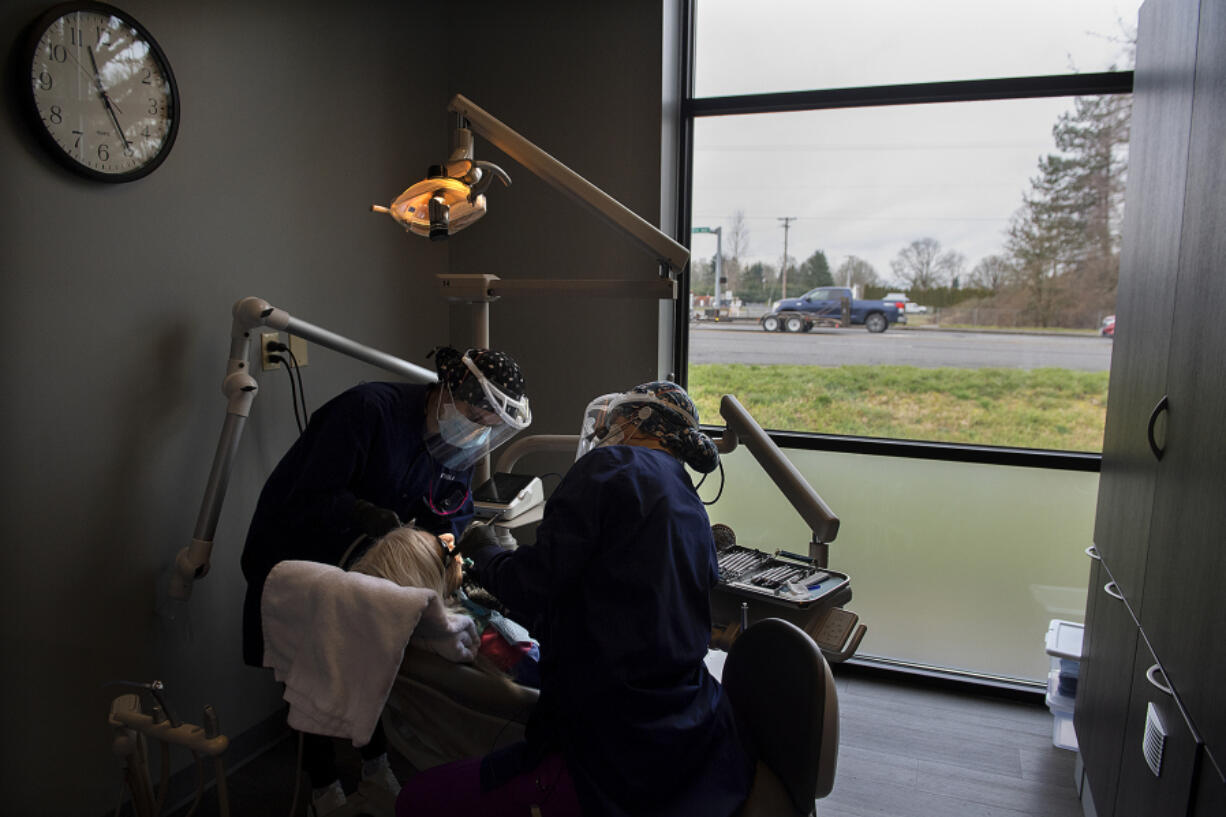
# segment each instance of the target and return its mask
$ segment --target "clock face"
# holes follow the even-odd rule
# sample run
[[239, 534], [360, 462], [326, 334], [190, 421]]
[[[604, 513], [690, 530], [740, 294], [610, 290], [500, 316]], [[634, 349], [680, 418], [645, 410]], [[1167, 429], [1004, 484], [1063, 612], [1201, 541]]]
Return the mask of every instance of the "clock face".
[[31, 27], [24, 64], [29, 70], [28, 109], [40, 138], [58, 160], [85, 176], [102, 181], [129, 181], [147, 175], [165, 158], [174, 140], [178, 123], [177, 89], [170, 66], [159, 46], [140, 24], [120, 10], [101, 3], [70, 3], [52, 8]]

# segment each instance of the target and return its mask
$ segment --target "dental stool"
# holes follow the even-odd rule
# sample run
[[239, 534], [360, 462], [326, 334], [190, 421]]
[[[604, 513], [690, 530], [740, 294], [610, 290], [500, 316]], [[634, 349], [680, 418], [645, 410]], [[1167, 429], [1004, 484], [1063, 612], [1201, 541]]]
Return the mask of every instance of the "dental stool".
[[782, 619], [766, 618], [750, 626], [733, 643], [722, 668], [722, 685], [732, 705], [743, 742], [758, 760], [752, 789], [736, 817], [785, 816], [808, 817], [817, 813], [815, 800], [827, 796], [833, 787], [838, 749], [838, 709], [835, 683], [827, 662], [811, 637], [798, 627]]

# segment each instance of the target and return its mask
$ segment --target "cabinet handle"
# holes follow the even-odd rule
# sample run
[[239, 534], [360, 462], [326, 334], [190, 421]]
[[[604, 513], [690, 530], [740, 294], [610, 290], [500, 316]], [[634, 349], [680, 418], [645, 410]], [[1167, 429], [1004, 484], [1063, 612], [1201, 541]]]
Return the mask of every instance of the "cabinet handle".
[[1101, 557], [1097, 549], [1097, 547], [1092, 545], [1086, 548], [1084, 552], [1092, 559], [1101, 561]]
[[[1154, 664], [1147, 669], [1146, 674], [1147, 680], [1155, 687], [1168, 695], [1173, 695], [1172, 689], [1164, 673], [1159, 664]], [[1162, 681], [1158, 680], [1161, 675]]]
[[1147, 426], [1147, 441], [1151, 451], [1157, 460], [1162, 460], [1164, 453], [1164, 449], [1158, 446], [1154, 436], [1154, 431], [1157, 420], [1160, 414], [1169, 409], [1169, 401], [1167, 395], [1163, 395], [1151, 412]]
[[1124, 601], [1124, 596], [1119, 590], [1115, 580], [1105, 584], [1103, 589], [1105, 593], [1114, 598], [1121, 601]]

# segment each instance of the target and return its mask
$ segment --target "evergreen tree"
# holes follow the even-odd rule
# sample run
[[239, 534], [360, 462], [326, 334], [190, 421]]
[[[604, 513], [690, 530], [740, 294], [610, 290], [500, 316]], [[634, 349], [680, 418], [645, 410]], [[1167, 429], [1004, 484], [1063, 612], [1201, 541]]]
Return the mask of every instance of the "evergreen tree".
[[713, 295], [714, 270], [714, 261], [704, 261], [694, 259], [691, 265], [691, 273], [690, 290], [695, 295]]
[[1132, 97], [1121, 95], [1074, 98], [1074, 112], [1063, 114], [1053, 130], [1057, 149], [1072, 159], [1067, 169], [1071, 178], [1070, 185], [1074, 190], [1075, 218], [1081, 229], [1077, 250], [1079, 271], [1087, 284], [1114, 291], [1118, 281], [1118, 252], [1124, 193], [1126, 160]]
[[1062, 114], [1052, 130], [1057, 152], [1041, 158], [1030, 189], [1007, 229], [1006, 248], [1019, 285], [1026, 294], [1028, 318], [1043, 326], [1073, 322], [1067, 312], [1075, 303], [1093, 300], [1100, 305], [1113, 299], [1118, 277], [1119, 228], [1122, 210], [1131, 99], [1126, 96], [1075, 97], [1073, 110]]
[[779, 294], [779, 284], [776, 270], [771, 266], [757, 261], [742, 271], [740, 289], [737, 294], [747, 303], [768, 303], [778, 298]]
[[834, 281], [825, 253], [820, 249], [815, 252], [799, 266], [789, 269], [788, 285], [789, 291], [798, 296], [816, 287], [833, 285]]

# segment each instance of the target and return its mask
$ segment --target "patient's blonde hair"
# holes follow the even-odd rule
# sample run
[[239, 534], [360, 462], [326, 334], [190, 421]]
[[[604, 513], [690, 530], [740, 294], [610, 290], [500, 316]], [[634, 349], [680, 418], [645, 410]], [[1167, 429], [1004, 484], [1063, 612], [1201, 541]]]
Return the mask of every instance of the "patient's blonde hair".
[[434, 590], [445, 601], [449, 603], [462, 582], [462, 566], [437, 536], [419, 528], [404, 526], [391, 531], [369, 548], [353, 566], [352, 571], [387, 579], [403, 586]]
[[[402, 586], [423, 588], [435, 591], [448, 607], [459, 608], [454, 595], [461, 585], [463, 578], [462, 564], [444, 544], [442, 538], [421, 529], [410, 526], [402, 526], [391, 531], [369, 548], [349, 570], [389, 580]], [[477, 654], [472, 662], [475, 667], [507, 684], [513, 684], [509, 676], [484, 655]]]

